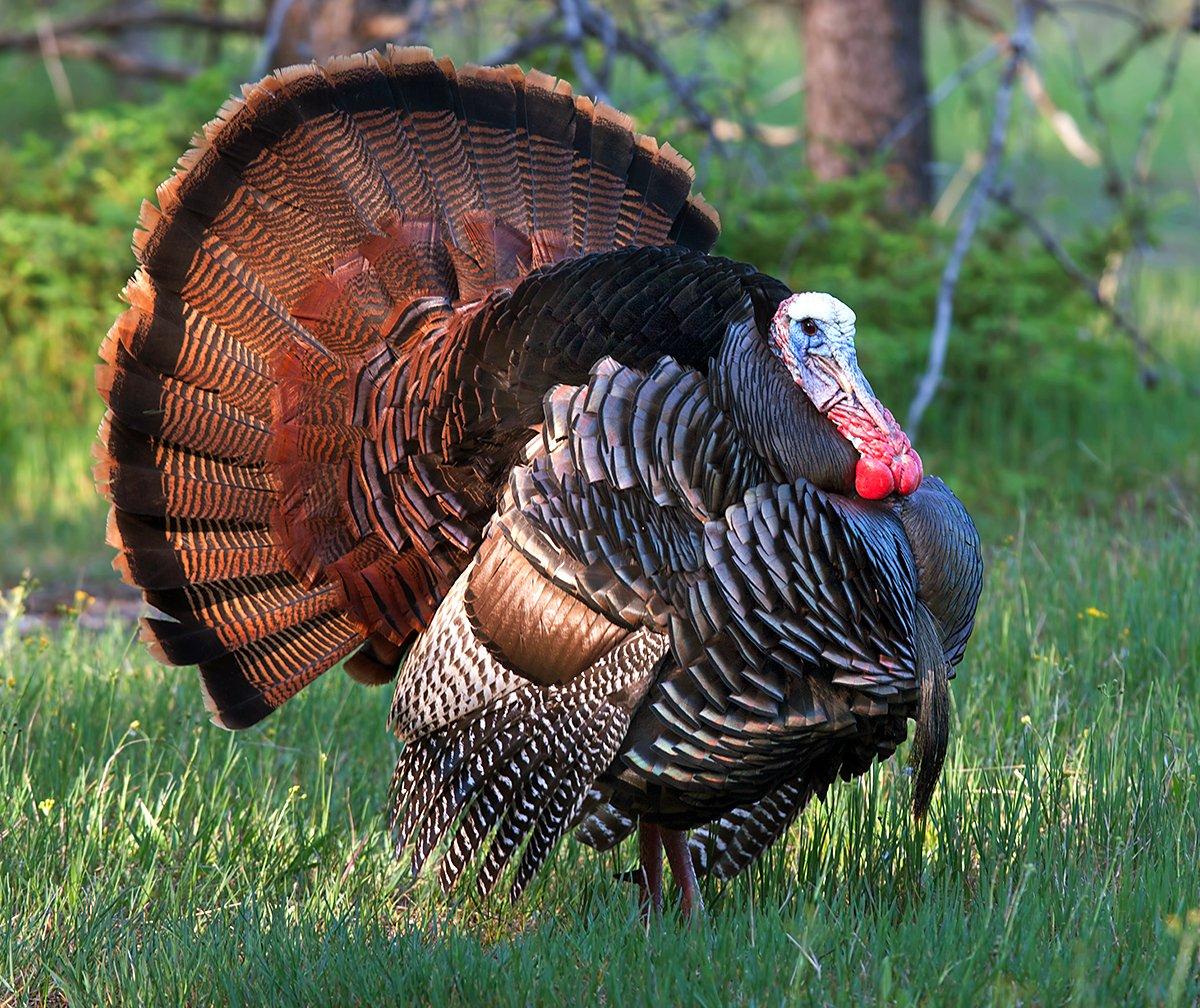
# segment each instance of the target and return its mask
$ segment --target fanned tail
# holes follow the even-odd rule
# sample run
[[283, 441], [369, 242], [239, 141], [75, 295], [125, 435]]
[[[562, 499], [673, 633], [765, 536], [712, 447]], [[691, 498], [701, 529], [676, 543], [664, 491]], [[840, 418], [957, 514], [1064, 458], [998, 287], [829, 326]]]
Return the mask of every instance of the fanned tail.
[[[423, 49], [393, 49], [276, 71], [226, 103], [142, 212], [133, 247], [140, 267], [124, 292], [129, 304], [103, 344], [97, 384], [108, 406], [97, 449], [96, 482], [112, 504], [108, 540], [119, 551], [114, 565], [163, 615], [143, 622], [153, 653], [172, 664], [198, 664], [214, 720], [232, 729], [252, 725], [357, 648], [353, 675], [382, 682], [475, 551], [504, 473], [449, 458], [464, 430], [433, 411], [401, 414], [419, 374], [434, 392], [447, 342], [487, 341], [470, 323], [469, 306], [548, 262], [625, 246], [678, 244], [706, 251], [717, 237], [717, 217], [691, 190], [692, 168], [669, 147], [634, 134], [626, 116], [573, 94], [564, 82], [514, 67], [456, 69]], [[489, 381], [489, 366], [477, 346], [478, 382]]]

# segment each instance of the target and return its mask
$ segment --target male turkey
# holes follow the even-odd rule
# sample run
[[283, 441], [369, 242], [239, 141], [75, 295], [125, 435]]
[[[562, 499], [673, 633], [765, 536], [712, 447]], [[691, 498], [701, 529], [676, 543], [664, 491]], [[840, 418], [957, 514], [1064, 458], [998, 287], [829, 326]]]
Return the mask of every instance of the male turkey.
[[811, 797], [892, 754], [917, 718], [915, 811], [925, 812], [945, 752], [947, 672], [963, 655], [981, 585], [978, 540], [965, 509], [922, 463], [855, 363], [855, 315], [830, 295], [792, 292], [749, 266], [710, 256], [718, 217], [691, 189], [692, 169], [673, 149], [632, 131], [629, 118], [536, 71], [455, 67], [422, 49], [393, 49], [277, 71], [225, 105], [142, 212], [127, 309], [102, 345], [98, 384], [109, 408], [101, 427], [97, 481], [112, 503], [108, 535], [117, 568], [163, 616], [144, 620], [144, 638], [162, 661], [199, 666], [204, 699], [218, 725], [241, 729], [256, 723], [337, 662], [363, 683], [396, 682], [391, 725], [404, 743], [394, 779], [396, 845], [418, 871], [436, 851], [447, 888], [471, 865], [483, 892], [505, 875], [519, 894], [568, 829], [601, 849], [639, 829], [646, 902], [660, 903], [663, 846], [688, 909], [696, 899], [694, 868], [722, 877], [739, 871], [782, 833]]

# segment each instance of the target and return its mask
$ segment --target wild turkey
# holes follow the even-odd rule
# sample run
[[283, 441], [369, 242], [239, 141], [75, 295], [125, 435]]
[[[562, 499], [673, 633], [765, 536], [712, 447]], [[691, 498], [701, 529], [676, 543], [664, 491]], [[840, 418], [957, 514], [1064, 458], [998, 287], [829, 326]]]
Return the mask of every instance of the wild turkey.
[[634, 133], [627, 117], [536, 71], [455, 67], [422, 49], [397, 49], [277, 71], [226, 104], [142, 211], [127, 309], [102, 345], [98, 385], [109, 407], [101, 428], [96, 481], [112, 503], [108, 532], [117, 568], [162, 615], [144, 620], [144, 638], [160, 660], [199, 667], [205, 702], [220, 726], [252, 726], [337, 662], [364, 683], [396, 682], [391, 725], [404, 743], [394, 777], [396, 847], [419, 871], [440, 848], [440, 879], [450, 888], [472, 865], [481, 891], [510, 876], [515, 897], [571, 827], [590, 845], [607, 848], [640, 826], [646, 901], [660, 902], [663, 844], [688, 908], [697, 896], [692, 868], [724, 877], [740, 870], [781, 834], [810, 799], [893, 753], [917, 717], [915, 809], [925, 812], [945, 753], [947, 671], [963, 656], [981, 584], [977, 536], [966, 512], [940, 480], [922, 476], [920, 460], [856, 365], [854, 313], [830, 295], [792, 292], [751, 267], [707, 254], [718, 234], [717, 215], [690, 190], [693, 170], [671, 147]]

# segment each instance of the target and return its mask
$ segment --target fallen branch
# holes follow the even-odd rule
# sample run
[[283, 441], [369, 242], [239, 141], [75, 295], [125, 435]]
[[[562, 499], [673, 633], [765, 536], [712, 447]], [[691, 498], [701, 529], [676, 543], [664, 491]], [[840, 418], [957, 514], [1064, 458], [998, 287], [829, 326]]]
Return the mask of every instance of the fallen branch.
[[[54, 34], [56, 56], [61, 58], [87, 60], [107, 67], [119, 75], [171, 82], [180, 82], [188, 80], [198, 71], [195, 67], [132, 54], [128, 51], [93, 40], [76, 36], [61, 36]], [[35, 35], [35, 42], [27, 48], [32, 50], [45, 51]]]
[[992, 122], [982, 168], [966, 208], [939, 285], [934, 328], [931, 336], [928, 362], [908, 411], [906, 427], [911, 437], [916, 437], [922, 420], [943, 378], [946, 354], [953, 314], [954, 295], [963, 262], [972, 242], [996, 176], [1005, 145], [1011, 113], [1013, 92], [1019, 70], [1031, 44], [1035, 5], [1029, 1], [1018, 4], [1016, 26], [1009, 40], [1009, 56], [994, 99]]

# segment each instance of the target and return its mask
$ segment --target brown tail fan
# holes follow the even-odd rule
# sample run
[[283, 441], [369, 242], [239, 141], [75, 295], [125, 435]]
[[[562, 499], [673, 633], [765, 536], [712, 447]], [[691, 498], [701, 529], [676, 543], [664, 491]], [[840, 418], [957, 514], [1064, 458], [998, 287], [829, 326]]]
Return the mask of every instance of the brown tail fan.
[[511, 443], [493, 432], [525, 406], [496, 381], [495, 345], [484, 309], [530, 271], [561, 259], [636, 245], [681, 245], [707, 252], [717, 234], [716, 215], [690, 191], [692, 168], [668, 146], [635, 134], [622, 113], [573, 95], [565, 82], [514, 67], [457, 69], [423, 49], [393, 49], [277, 71], [227, 102], [143, 211], [133, 240], [139, 268], [124, 292], [129, 304], [102, 345], [97, 384], [108, 406], [97, 450], [96, 482], [112, 504], [107, 540], [119, 551], [113, 566], [162, 614], [142, 624], [153, 653], [172, 664], [198, 664], [213, 720], [231, 729], [252, 725], [369, 639], [358, 677], [379, 682], [475, 552], [511, 455]]

